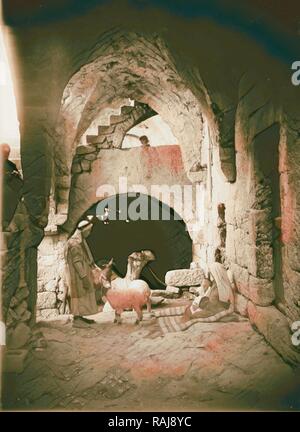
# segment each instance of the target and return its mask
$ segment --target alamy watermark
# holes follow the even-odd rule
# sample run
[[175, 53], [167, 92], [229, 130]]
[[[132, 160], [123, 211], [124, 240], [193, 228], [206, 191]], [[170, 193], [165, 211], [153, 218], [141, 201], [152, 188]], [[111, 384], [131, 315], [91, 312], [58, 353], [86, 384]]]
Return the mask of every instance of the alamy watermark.
[[300, 321], [296, 321], [291, 325], [291, 329], [293, 333], [292, 337], [291, 338], [292, 344], [297, 347], [300, 346]]
[[[174, 185], [152, 185], [149, 187], [139, 184], [128, 186], [128, 181], [127, 177], [119, 177], [118, 188], [109, 184], [105, 184], [98, 187], [96, 194], [101, 201], [97, 204], [96, 211], [96, 216], [104, 221], [109, 220], [137, 221], [138, 220], [183, 220], [188, 223], [188, 227], [189, 231], [198, 230], [204, 223], [204, 188], [202, 184]], [[111, 198], [116, 196], [116, 200]]]
[[293, 85], [296, 86], [300, 85], [300, 61], [294, 61], [292, 64], [291, 69], [295, 71], [292, 75], [291, 80]]

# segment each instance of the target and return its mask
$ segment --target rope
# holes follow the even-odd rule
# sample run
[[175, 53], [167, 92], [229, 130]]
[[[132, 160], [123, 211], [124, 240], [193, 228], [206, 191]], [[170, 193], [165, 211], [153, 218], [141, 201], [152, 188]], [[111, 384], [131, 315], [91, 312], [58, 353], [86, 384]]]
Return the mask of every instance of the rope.
[[156, 280], [158, 282], [164, 286], [167, 287], [167, 285], [162, 281], [160, 279], [148, 264], [148, 266], [147, 267], [152, 275]]

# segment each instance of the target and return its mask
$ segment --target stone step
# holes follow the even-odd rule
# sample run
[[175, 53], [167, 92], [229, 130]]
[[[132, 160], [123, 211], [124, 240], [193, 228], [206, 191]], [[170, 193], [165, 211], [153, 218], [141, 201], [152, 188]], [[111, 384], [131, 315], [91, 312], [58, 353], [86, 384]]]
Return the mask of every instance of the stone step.
[[76, 152], [77, 155], [81, 155], [93, 153], [97, 150], [94, 146], [82, 145], [81, 145], [77, 147]]
[[131, 106], [126, 106], [126, 105], [121, 107], [121, 111], [119, 115], [114, 114], [110, 116], [110, 124], [109, 126], [99, 125], [98, 128], [98, 134], [96, 135], [88, 135], [86, 136], [86, 140], [87, 144], [101, 144], [103, 141], [103, 135], [109, 135], [114, 133], [116, 125], [121, 123], [126, 120], [126, 118], [132, 111], [135, 107]]
[[116, 125], [121, 123], [125, 120], [127, 119], [127, 115], [111, 115], [110, 120], [110, 125]]
[[97, 144], [101, 144], [104, 140], [106, 138], [102, 136], [104, 135], [88, 135], [87, 134], [86, 139], [87, 144], [92, 144], [96, 145]]
[[98, 126], [98, 135], [107, 135], [111, 134], [115, 131], [115, 127], [114, 125], [106, 126], [100, 126], [102, 125]]
[[136, 107], [132, 106], [122, 106], [121, 109], [121, 115], [123, 115], [131, 113], [131, 111]]

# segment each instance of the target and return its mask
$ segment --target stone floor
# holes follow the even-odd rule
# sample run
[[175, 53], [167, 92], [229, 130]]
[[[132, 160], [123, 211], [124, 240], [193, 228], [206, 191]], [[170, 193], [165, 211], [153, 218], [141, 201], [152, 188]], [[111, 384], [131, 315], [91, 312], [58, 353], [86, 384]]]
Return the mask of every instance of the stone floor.
[[300, 409], [299, 372], [292, 370], [250, 325], [248, 321], [221, 323], [197, 323], [184, 332], [168, 334], [163, 336], [155, 319], [148, 319], [138, 326], [134, 325], [133, 313], [126, 313], [122, 325], [113, 324], [111, 313], [101, 313], [96, 316], [98, 323], [87, 329], [73, 328], [68, 316], [56, 321], [38, 323], [37, 330], [42, 332], [47, 342], [45, 347], [35, 348], [28, 356], [23, 374], [5, 374], [3, 409], [34, 410], [46, 409], [59, 410], [138, 411], [163, 411], [235, 410]]

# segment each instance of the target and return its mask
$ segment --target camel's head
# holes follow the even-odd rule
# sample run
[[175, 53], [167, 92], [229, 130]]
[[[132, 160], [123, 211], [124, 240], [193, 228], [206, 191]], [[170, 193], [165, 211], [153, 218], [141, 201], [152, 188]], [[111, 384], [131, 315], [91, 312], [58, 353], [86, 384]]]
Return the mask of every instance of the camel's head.
[[149, 250], [142, 250], [141, 253], [143, 257], [147, 262], [154, 261], [156, 258], [153, 252]]
[[143, 251], [133, 252], [130, 256], [129, 254], [128, 260], [135, 261], [140, 263], [140, 265], [145, 266], [148, 262], [153, 261], [156, 259], [154, 254], [152, 251], [148, 250], [141, 250]]

